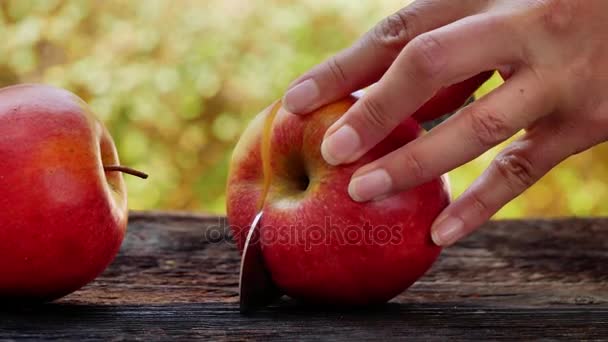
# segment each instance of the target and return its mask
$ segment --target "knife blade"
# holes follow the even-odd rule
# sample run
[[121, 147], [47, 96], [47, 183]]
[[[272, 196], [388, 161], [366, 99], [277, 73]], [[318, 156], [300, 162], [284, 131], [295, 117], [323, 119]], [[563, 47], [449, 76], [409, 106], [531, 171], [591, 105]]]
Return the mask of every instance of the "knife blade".
[[242, 314], [252, 312], [261, 307], [267, 306], [282, 295], [272, 280], [271, 276], [266, 267], [263, 257], [260, 238], [260, 227], [263, 211], [260, 211], [255, 217], [249, 229], [242, 254], [239, 281], [239, 289], [240, 311]]

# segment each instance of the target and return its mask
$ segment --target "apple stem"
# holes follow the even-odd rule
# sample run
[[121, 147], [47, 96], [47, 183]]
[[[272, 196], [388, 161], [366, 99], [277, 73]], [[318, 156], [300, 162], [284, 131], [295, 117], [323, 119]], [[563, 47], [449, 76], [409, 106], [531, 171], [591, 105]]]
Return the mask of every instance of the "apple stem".
[[112, 165], [108, 166], [104, 166], [104, 171], [107, 172], [120, 172], [134, 176], [144, 179], [148, 179], [148, 174], [145, 173], [131, 168], [119, 165]]

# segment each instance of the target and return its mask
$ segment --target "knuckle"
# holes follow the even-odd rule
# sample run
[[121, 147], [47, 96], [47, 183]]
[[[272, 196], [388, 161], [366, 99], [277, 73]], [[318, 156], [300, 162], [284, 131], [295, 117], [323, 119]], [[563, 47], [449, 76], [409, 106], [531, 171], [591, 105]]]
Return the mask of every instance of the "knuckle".
[[330, 74], [334, 81], [340, 84], [343, 84], [347, 82], [347, 77], [343, 67], [342, 66], [335, 55], [327, 61], [327, 67], [330, 73]]
[[416, 10], [412, 8], [407, 8], [399, 11], [382, 20], [371, 32], [373, 40], [381, 46], [392, 49], [400, 50], [413, 38], [414, 34], [413, 28], [418, 16]]
[[506, 180], [509, 187], [514, 193], [519, 193], [533, 185], [537, 179], [537, 175], [535, 171], [534, 166], [526, 156], [525, 151], [520, 149], [511, 149], [498, 156], [495, 160], [494, 165], [502, 177]]
[[[593, 60], [591, 60], [588, 56], [584, 55], [578, 58], [574, 58], [565, 68], [564, 74], [568, 75], [568, 76], [575, 80], [583, 81], [584, 82], [593, 79], [594, 76], [597, 75], [596, 65], [601, 65]], [[570, 82], [577, 85], [580, 83]]]
[[373, 130], [383, 130], [389, 128], [393, 125], [393, 121], [378, 100], [368, 96], [363, 98], [361, 102], [364, 114], [363, 116], [365, 125], [371, 126], [370, 129]]
[[481, 194], [476, 190], [471, 189], [468, 194], [470, 199], [472, 203], [471, 204], [474, 211], [480, 216], [484, 216], [490, 213], [491, 209], [488, 203], [483, 198]]
[[583, 51], [577, 51], [576, 54], [568, 56], [568, 60], [563, 59], [560, 75], [555, 75], [549, 70], [545, 69], [548, 75], [544, 77], [552, 82], [553, 84], [547, 82], [548, 89], [565, 94], [559, 99], [567, 103], [572, 103], [571, 101], [577, 99], [576, 94], [580, 94], [578, 97], [586, 97], [588, 94], [583, 95], [582, 93], [587, 91], [585, 85], [594, 82], [598, 74], [604, 73], [601, 68], [605, 66], [607, 48], [604, 46], [591, 46]]
[[498, 112], [489, 110], [485, 108], [477, 106], [464, 108], [464, 110], [470, 113], [464, 113], [469, 119], [470, 126], [473, 132], [473, 138], [475, 142], [483, 147], [490, 148], [502, 142], [511, 136], [513, 132], [508, 124], [507, 125], [506, 117]]
[[417, 37], [410, 42], [409, 46], [411, 55], [410, 56], [410, 60], [414, 67], [415, 72], [426, 78], [433, 78], [440, 74], [446, 62], [444, 51], [440, 43], [432, 33], [427, 33]]
[[588, 1], [558, 0], [536, 0], [536, 5], [540, 10], [541, 22], [546, 31], [557, 34], [562, 33], [570, 29], [573, 22], [577, 16], [581, 15], [581, 6]]
[[[427, 173], [420, 160], [413, 152], [409, 151], [404, 151], [400, 157], [400, 161], [404, 171], [407, 172], [407, 177], [410, 182], [413, 181], [417, 182], [424, 181]], [[403, 177], [395, 177], [399, 179]]]

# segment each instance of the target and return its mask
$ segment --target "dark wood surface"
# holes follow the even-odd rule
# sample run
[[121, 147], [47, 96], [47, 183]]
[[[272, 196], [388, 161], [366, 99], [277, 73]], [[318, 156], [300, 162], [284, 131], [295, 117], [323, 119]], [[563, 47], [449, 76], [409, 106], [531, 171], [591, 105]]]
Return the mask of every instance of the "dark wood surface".
[[93, 284], [55, 303], [30, 307], [3, 307], [0, 311], [0, 339], [105, 340], [228, 339], [284, 339], [307, 340], [333, 339], [358, 340], [420, 339], [424, 340], [529, 339], [608, 340], [608, 219], [585, 219], [506, 221], [490, 222], [478, 232], [456, 246], [445, 250], [431, 271], [411, 288], [387, 305], [363, 310], [323, 309], [300, 306], [288, 299], [248, 316], [239, 315], [237, 289], [239, 254], [226, 238], [227, 231], [224, 218], [182, 214], [132, 213], [128, 235], [120, 254], [111, 267]]

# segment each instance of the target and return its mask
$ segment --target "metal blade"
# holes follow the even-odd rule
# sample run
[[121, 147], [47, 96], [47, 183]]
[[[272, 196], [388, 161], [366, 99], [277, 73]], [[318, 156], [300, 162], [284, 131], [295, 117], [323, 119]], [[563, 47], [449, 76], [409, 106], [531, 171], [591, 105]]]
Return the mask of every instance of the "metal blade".
[[261, 210], [255, 217], [248, 233], [243, 251], [241, 262], [239, 286], [240, 304], [240, 309], [241, 313], [247, 313], [269, 304], [281, 296], [280, 292], [274, 283], [265, 265], [261, 248], [259, 227], [263, 213]]

